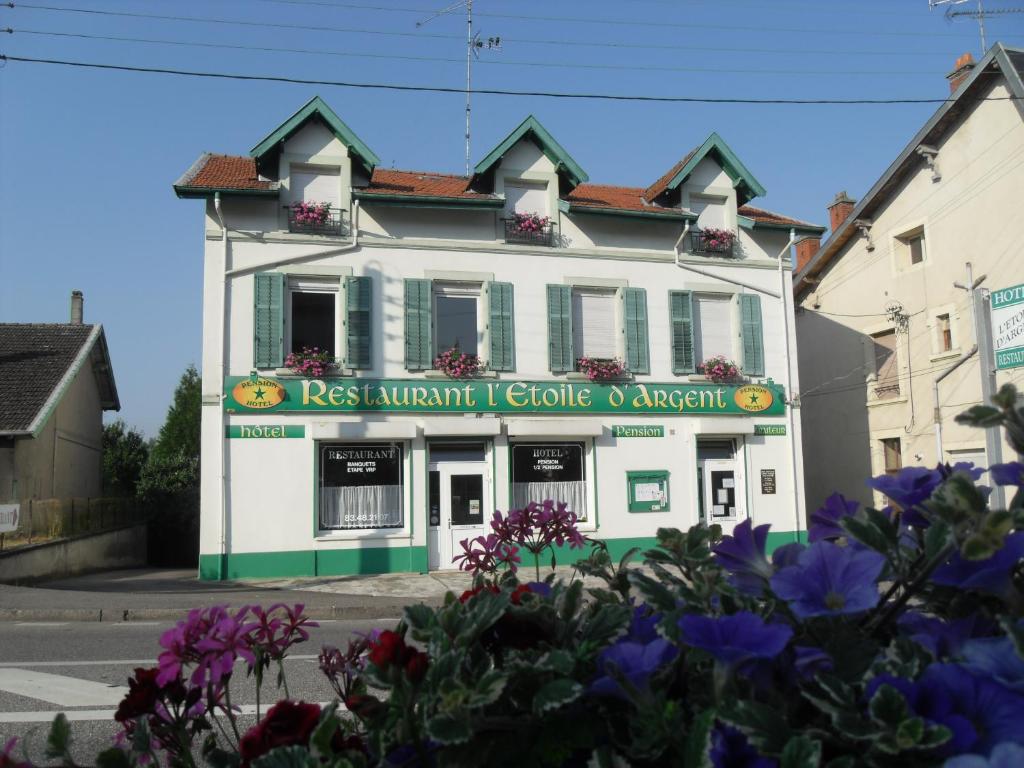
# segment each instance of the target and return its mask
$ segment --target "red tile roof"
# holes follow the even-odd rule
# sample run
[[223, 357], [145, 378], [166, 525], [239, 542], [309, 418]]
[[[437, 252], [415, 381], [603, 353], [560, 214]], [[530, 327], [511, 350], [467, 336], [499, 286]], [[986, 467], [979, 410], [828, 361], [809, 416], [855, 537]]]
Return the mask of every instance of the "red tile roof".
[[739, 215], [748, 217], [759, 223], [819, 229], [823, 229], [817, 225], [807, 222], [787, 217], [773, 212], [747, 205], [739, 206], [737, 211]]
[[692, 150], [671, 168], [653, 184], [643, 191], [643, 195], [646, 200], [650, 201], [654, 200], [665, 191], [671, 181], [693, 157], [699, 148], [699, 147]]
[[666, 208], [648, 204], [643, 199], [644, 189], [587, 183], [583, 183], [574, 188], [565, 199], [574, 207], [630, 211], [671, 215], [682, 217], [685, 213], [682, 209]]
[[470, 199], [495, 199], [494, 195], [479, 192], [469, 189], [470, 177], [457, 175], [375, 168], [369, 185], [361, 190], [361, 195], [390, 195], [440, 197]]
[[271, 190], [275, 187], [273, 182], [259, 179], [253, 158], [212, 154], [206, 154], [198, 160], [195, 167], [181, 181], [178, 186], [186, 188], [200, 188], [232, 190]]

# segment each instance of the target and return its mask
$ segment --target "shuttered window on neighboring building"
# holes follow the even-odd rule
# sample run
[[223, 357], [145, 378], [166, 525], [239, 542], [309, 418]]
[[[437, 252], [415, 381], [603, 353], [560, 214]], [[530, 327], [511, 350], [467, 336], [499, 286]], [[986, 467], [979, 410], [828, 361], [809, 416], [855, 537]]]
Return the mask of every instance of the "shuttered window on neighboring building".
[[305, 165], [291, 165], [289, 182], [292, 202], [327, 202], [334, 208], [340, 208], [340, 169], [336, 167]]
[[883, 452], [884, 470], [886, 474], [897, 474], [902, 468], [902, 454], [900, 438], [886, 438], [881, 440]]
[[874, 387], [874, 394], [876, 399], [891, 399], [900, 395], [899, 375], [897, 346], [897, 336], [894, 330], [889, 330], [884, 332], [872, 335], [874, 353], [876, 381]]

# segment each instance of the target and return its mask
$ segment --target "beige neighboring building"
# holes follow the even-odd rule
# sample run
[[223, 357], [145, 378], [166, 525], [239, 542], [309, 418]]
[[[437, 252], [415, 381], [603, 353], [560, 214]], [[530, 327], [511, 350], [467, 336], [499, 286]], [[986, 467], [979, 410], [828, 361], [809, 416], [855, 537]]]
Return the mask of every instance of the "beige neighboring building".
[[[985, 432], [956, 424], [954, 417], [982, 400], [982, 380], [970, 294], [965, 289], [969, 263], [983, 290], [994, 292], [1024, 283], [1024, 50], [995, 45], [977, 65], [965, 54], [949, 76], [951, 100], [944, 102], [858, 203], [841, 193], [829, 207], [832, 232], [820, 248], [812, 239], [799, 243], [795, 289], [807, 509], [814, 510], [834, 490], [867, 503], [873, 501], [864, 479], [905, 466], [969, 460], [987, 466]], [[997, 371], [997, 382], [1024, 386], [1024, 368]], [[1002, 461], [1013, 459], [1004, 443]]]
[[50, 498], [100, 497], [102, 488], [102, 415], [104, 410], [119, 410], [120, 405], [102, 325], [84, 324], [81, 292], [72, 293], [70, 323], [0, 323], [0, 504]]

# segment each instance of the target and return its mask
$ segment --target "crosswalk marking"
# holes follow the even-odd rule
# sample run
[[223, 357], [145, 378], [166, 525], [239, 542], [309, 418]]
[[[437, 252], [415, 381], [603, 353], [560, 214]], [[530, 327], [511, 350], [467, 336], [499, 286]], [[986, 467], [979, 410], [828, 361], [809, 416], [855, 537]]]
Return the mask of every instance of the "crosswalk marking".
[[[0, 712], [0, 723], [47, 723], [52, 721], [59, 711], [31, 711], [27, 712]], [[88, 710], [75, 710], [63, 712], [69, 721], [112, 721], [115, 711], [111, 709], [90, 709]], [[240, 706], [238, 714], [244, 716], [252, 716], [256, 714], [256, 704], [245, 704]], [[265, 713], [270, 705], [264, 704], [261, 711]], [[328, 706], [328, 702], [319, 702], [322, 708]], [[344, 710], [344, 705], [339, 705], [339, 710]]]
[[76, 707], [117, 704], [127, 692], [127, 688], [70, 677], [20, 668], [0, 668], [0, 691], [48, 702], [61, 706]]

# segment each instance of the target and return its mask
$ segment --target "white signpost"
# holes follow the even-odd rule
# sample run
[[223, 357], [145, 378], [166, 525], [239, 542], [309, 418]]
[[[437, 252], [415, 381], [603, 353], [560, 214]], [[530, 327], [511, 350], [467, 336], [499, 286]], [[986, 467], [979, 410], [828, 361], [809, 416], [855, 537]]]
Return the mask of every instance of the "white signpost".
[[17, 530], [19, 517], [20, 504], [0, 504], [0, 533], [13, 532]]
[[995, 367], [1000, 370], [1024, 367], [1024, 284], [991, 292], [991, 320]]

